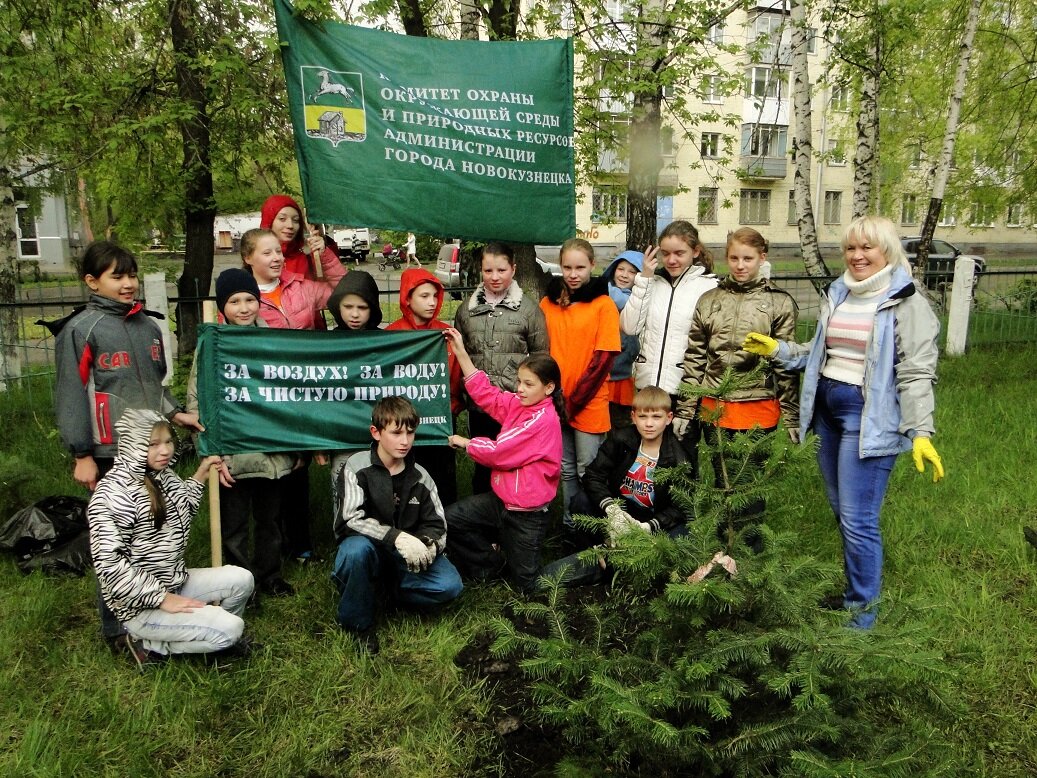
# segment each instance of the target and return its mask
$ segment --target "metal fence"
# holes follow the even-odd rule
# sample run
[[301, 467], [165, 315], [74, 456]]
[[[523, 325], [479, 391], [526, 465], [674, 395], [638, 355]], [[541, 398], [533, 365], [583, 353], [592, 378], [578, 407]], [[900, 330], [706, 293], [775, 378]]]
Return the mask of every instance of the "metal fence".
[[[20, 388], [28, 392], [45, 392], [49, 398], [55, 370], [54, 337], [38, 321], [54, 321], [67, 315], [88, 299], [88, 290], [77, 279], [19, 286], [17, 303], [0, 303], [4, 313], [14, 310], [17, 334], [13, 343], [3, 342], [6, 333], [0, 332], [0, 347], [13, 350], [21, 363], [21, 377], [10, 383], [8, 388]], [[1037, 341], [1037, 269], [1031, 270], [993, 270], [980, 275], [974, 290], [968, 325], [968, 342], [970, 346], [999, 343]], [[821, 298], [815, 287], [815, 279], [805, 275], [775, 274], [774, 282], [791, 293], [799, 305], [798, 341], [805, 342], [812, 336]], [[932, 283], [927, 295], [944, 325], [952, 291], [951, 286]], [[460, 300], [467, 297], [472, 287], [450, 289], [440, 317], [451, 322]], [[390, 289], [382, 292], [384, 321], [390, 322], [400, 317], [398, 291]], [[177, 304], [200, 305], [202, 300], [213, 298], [197, 295], [190, 298], [169, 297], [169, 316], [174, 329]], [[941, 331], [941, 344], [946, 332], [945, 325]]]

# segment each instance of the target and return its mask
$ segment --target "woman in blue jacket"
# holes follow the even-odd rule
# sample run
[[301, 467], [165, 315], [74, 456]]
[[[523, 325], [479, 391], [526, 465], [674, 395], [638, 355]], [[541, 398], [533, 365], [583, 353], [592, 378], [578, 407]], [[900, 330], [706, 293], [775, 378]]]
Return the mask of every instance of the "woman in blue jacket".
[[842, 534], [847, 585], [842, 604], [854, 613], [851, 626], [868, 629], [874, 623], [880, 590], [883, 553], [878, 517], [897, 454], [911, 449], [917, 470], [923, 473], [926, 460], [932, 464], [934, 482], [944, 476], [941, 460], [932, 444], [934, 400], [933, 387], [936, 380], [938, 322], [927, 301], [915, 285], [894, 224], [884, 217], [866, 216], [853, 220], [841, 240], [847, 270], [826, 289], [813, 341], [807, 345], [778, 341], [759, 333], [749, 333], [743, 346], [747, 351], [769, 357], [788, 369], [804, 370], [800, 403], [800, 437], [813, 428], [820, 438], [818, 457], [828, 496]]

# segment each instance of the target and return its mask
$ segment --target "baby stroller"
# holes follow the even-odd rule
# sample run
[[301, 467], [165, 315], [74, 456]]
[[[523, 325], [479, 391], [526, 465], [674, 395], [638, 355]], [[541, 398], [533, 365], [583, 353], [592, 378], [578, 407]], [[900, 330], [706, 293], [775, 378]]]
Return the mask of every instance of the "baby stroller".
[[382, 260], [378, 263], [379, 270], [384, 271], [391, 265], [394, 270], [400, 270], [405, 259], [401, 254], [401, 250], [393, 247], [391, 243], [385, 243], [382, 249]]

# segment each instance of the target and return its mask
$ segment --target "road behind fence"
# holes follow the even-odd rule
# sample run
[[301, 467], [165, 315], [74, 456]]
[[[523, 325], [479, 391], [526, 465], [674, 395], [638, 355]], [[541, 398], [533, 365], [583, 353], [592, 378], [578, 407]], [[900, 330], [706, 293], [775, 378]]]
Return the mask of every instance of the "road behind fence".
[[[0, 348], [14, 350], [21, 364], [21, 376], [9, 382], [8, 389], [17, 389], [49, 399], [54, 379], [54, 337], [38, 321], [53, 321], [67, 315], [87, 301], [89, 291], [80, 282], [69, 281], [19, 286], [17, 303], [0, 303], [0, 308], [16, 310], [17, 334], [13, 342], [6, 342], [8, 333], [0, 332]], [[993, 270], [979, 276], [970, 300], [957, 303], [967, 317], [967, 345], [972, 346], [1001, 343], [1037, 341], [1037, 270]], [[777, 274], [773, 281], [793, 294], [799, 307], [798, 340], [806, 343], [812, 336], [820, 305], [820, 296], [815, 287], [815, 280], [805, 275]], [[153, 301], [147, 307], [168, 312], [166, 322], [174, 332], [177, 305], [200, 305], [207, 297], [200, 295], [190, 298], [165, 297], [168, 286], [161, 274], [147, 274], [142, 285]], [[952, 306], [953, 285], [933, 285], [937, 287], [928, 291], [929, 298], [941, 321], [941, 348], [945, 347], [949, 312]], [[399, 319], [398, 290], [382, 290], [384, 322]], [[448, 295], [440, 315], [445, 321], [452, 321], [459, 301]], [[466, 298], [471, 289], [450, 290]]]

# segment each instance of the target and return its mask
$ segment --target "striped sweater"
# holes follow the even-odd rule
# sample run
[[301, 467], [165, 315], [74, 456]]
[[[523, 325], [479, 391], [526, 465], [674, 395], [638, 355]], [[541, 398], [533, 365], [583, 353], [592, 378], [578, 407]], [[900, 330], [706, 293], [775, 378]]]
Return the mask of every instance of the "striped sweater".
[[114, 467], [100, 482], [89, 503], [87, 510], [92, 558], [104, 601], [123, 623], [144, 611], [158, 608], [168, 592], [177, 592], [188, 578], [184, 556], [193, 517], [201, 501], [204, 485], [192, 479], [183, 480], [169, 467], [153, 475], [165, 495], [167, 516], [160, 529], [156, 529], [145, 481], [147, 451], [152, 429], [164, 417], [153, 411], [132, 409], [125, 412], [115, 427], [120, 437]]
[[883, 293], [889, 288], [892, 266], [888, 265], [863, 281], [854, 281], [847, 271], [842, 279], [851, 293], [832, 311], [826, 334], [826, 360], [821, 373], [825, 377], [851, 385], [864, 386], [866, 350], [874, 324], [877, 308]]

